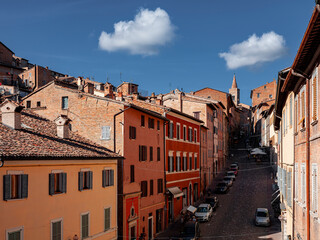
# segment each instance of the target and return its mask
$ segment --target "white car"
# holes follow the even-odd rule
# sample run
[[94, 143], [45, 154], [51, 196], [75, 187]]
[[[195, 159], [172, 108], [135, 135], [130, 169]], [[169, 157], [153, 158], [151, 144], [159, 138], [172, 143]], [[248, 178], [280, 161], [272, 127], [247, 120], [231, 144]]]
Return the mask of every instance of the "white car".
[[238, 164], [234, 163], [230, 165], [230, 168], [234, 168], [238, 170], [239, 170], [239, 168]]
[[225, 173], [227, 174], [225, 176], [231, 177], [233, 180], [234, 182], [236, 179], [236, 177], [233, 171], [229, 171]]
[[269, 213], [267, 208], [257, 208], [255, 214], [255, 225], [258, 226], [269, 226], [271, 225]]
[[212, 209], [211, 205], [206, 203], [202, 204], [200, 204], [195, 213], [195, 216], [198, 221], [209, 221], [211, 219], [213, 210]]

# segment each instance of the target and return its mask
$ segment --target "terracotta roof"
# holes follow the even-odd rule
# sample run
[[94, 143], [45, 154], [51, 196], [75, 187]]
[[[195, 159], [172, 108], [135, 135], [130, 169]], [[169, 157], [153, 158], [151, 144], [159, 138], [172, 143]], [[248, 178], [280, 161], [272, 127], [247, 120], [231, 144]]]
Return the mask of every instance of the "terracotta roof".
[[8, 160], [15, 159], [28, 159], [32, 158], [39, 159], [54, 159], [61, 158], [65, 159], [72, 158], [80, 159], [85, 158], [122, 158], [119, 155], [104, 147], [90, 141], [91, 140], [86, 139], [71, 131], [68, 139], [62, 139], [57, 136], [57, 128], [55, 123], [36, 114], [29, 110], [22, 110], [21, 114], [22, 130], [15, 130], [5, 126], [1, 123], [2, 119], [0, 113], [0, 157]]

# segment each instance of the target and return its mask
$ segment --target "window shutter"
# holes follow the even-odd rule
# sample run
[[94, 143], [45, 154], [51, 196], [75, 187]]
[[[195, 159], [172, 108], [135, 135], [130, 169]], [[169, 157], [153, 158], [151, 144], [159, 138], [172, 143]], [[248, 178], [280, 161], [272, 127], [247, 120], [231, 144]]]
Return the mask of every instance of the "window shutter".
[[294, 178], [295, 184], [295, 194], [294, 199], [298, 199], [298, 195], [299, 197], [298, 192], [298, 164], [295, 164], [295, 177], [294, 175], [295, 180]]
[[143, 160], [146, 161], [147, 159], [147, 147], [145, 146], [143, 146], [143, 151], [144, 149], [143, 154]]
[[110, 228], [111, 223], [110, 220], [110, 208], [106, 208], [105, 211], [105, 231], [109, 230]]
[[102, 187], [106, 187], [106, 170], [102, 170]]
[[114, 184], [114, 170], [110, 170], [110, 186], [113, 186]]
[[21, 175], [16, 175], [17, 177], [18, 185], [17, 192], [17, 196], [20, 200], [22, 196], [22, 194], [21, 187], [22, 189], [21, 185], [22, 187], [21, 180]]
[[54, 191], [55, 193], [54, 188], [54, 183], [55, 185], [54, 180], [54, 173], [50, 173], [49, 176], [49, 195], [54, 195]]
[[78, 187], [79, 191], [82, 191], [84, 186], [83, 185], [83, 173], [81, 170], [78, 174], [78, 179], [79, 183], [78, 181]]
[[21, 197], [23, 198], [27, 198], [28, 196], [28, 175], [26, 174], [22, 174], [21, 177]]
[[93, 173], [94, 172], [90, 171], [88, 172], [89, 176], [89, 179], [88, 177], [89, 181], [89, 185], [88, 185], [90, 190], [91, 189], [93, 188]]
[[150, 180], [150, 195], [153, 195], [153, 180]]
[[9, 175], [4, 175], [3, 178], [3, 200], [9, 200], [11, 197], [11, 176]]
[[111, 137], [110, 130], [111, 132], [111, 127], [109, 126], [102, 126], [101, 139], [109, 140], [111, 139], [110, 135]]
[[62, 189], [60, 190], [62, 193], [66, 193], [67, 191], [67, 173], [61, 173], [62, 185]]
[[287, 201], [289, 206], [292, 207], [292, 189], [291, 185], [292, 186], [291, 182], [292, 180], [292, 172], [290, 171], [288, 172], [287, 187], [288, 190], [287, 195]]
[[317, 79], [315, 76], [313, 79], [313, 120], [316, 120], [317, 118]]

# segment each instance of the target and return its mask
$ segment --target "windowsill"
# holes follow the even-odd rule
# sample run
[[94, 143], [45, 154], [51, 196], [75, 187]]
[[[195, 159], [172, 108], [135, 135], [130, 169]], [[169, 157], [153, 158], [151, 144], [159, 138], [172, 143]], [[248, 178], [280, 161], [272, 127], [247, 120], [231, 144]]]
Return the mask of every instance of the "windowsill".
[[310, 210], [309, 213], [310, 211], [310, 216], [317, 220], [318, 218], [318, 213], [319, 212], [315, 211]]
[[304, 132], [306, 130], [305, 126], [304, 128], [302, 128], [301, 127], [300, 132]]
[[315, 121], [311, 122], [312, 127], [313, 126], [317, 124], [318, 122], [318, 120], [313, 120]]
[[54, 196], [58, 195], [67, 194], [62, 192], [58, 192], [56, 193], [55, 193], [51, 195], [49, 193], [50, 196]]
[[12, 199], [3, 200], [8, 202], [9, 200], [10, 202], [13, 201], [17, 201], [26, 199], [28, 198], [16, 198]]

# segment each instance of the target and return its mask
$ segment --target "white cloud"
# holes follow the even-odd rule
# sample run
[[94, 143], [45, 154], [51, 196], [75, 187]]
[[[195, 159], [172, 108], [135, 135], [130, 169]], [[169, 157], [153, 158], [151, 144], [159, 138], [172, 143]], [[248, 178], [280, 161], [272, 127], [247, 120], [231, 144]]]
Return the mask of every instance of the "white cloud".
[[285, 41], [283, 36], [279, 35], [272, 31], [271, 32], [265, 33], [260, 37], [258, 37], [254, 34], [244, 41], [240, 43], [237, 43], [231, 46], [228, 52], [219, 53], [220, 57], [225, 59], [228, 69], [234, 69], [245, 66], [251, 66], [260, 63], [273, 61], [283, 56], [286, 52]]
[[132, 54], [149, 55], [153, 55], [158, 53], [158, 47], [164, 45], [172, 40], [174, 36], [174, 32], [175, 28], [171, 22], [168, 13], [160, 8], [158, 8], [154, 11], [146, 9], [141, 9], [135, 17], [134, 20], [128, 21], [121, 21], [114, 24], [114, 32], [112, 33], [102, 32], [99, 39], [99, 47], [103, 50], [111, 52], [121, 50], [128, 51]]

